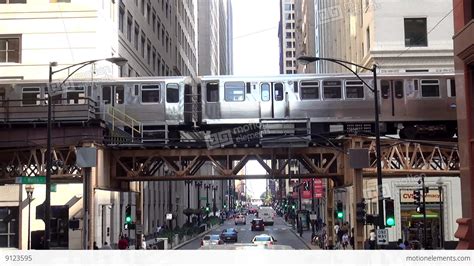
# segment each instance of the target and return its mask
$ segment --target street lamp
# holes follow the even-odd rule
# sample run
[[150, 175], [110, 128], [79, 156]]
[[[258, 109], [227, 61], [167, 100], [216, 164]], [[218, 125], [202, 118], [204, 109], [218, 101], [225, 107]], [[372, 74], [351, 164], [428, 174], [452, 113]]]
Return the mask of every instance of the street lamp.
[[44, 241], [44, 248], [49, 250], [50, 244], [50, 233], [51, 227], [50, 223], [51, 217], [51, 179], [52, 157], [51, 151], [52, 147], [51, 127], [52, 113], [52, 83], [53, 75], [60, 72], [76, 67], [78, 67], [68, 75], [61, 83], [58, 89], [74, 74], [81, 69], [88, 65], [90, 65], [99, 61], [108, 61], [115, 64], [119, 66], [123, 66], [127, 61], [127, 59], [120, 57], [114, 57], [110, 58], [100, 59], [86, 61], [79, 63], [74, 64], [57, 70], [53, 70], [53, 68], [58, 66], [57, 62], [49, 62], [49, 73], [47, 110], [47, 153], [46, 178], [45, 182], [46, 188], [46, 195], [44, 204], [45, 210], [44, 220], [45, 224]]
[[30, 250], [31, 248], [31, 217], [30, 219], [31, 211], [31, 204], [34, 188], [34, 186], [33, 185], [29, 185], [25, 187], [25, 189], [27, 194], [28, 202], [28, 238], [27, 249]]
[[197, 188], [197, 209], [199, 213], [198, 214], [198, 225], [200, 222], [201, 215], [200, 210], [200, 189], [202, 185], [202, 181], [195, 181], [195, 185]]
[[209, 190], [211, 187], [211, 185], [209, 184], [204, 184], [204, 188], [206, 189], [206, 207], [209, 203]]
[[440, 249], [443, 249], [444, 247], [444, 233], [443, 214], [443, 205], [442, 205], [444, 200], [443, 193], [443, 186], [444, 184], [441, 178], [439, 178], [436, 183], [438, 185], [439, 199], [439, 225], [440, 231], [439, 229], [440, 241]]
[[213, 215], [216, 216], [216, 191], [218, 188], [218, 186], [217, 185], [213, 185], [212, 187], [213, 193]]
[[[191, 185], [193, 181], [191, 180], [185, 180], [185, 184], [187, 185], [187, 208], [189, 211], [190, 207], [190, 185]], [[187, 221], [189, 225], [190, 223], [190, 214], [187, 214]]]
[[[377, 86], [377, 65], [375, 64], [370, 68], [361, 65], [346, 61], [337, 59], [320, 57], [300, 56], [297, 60], [304, 64], [319, 61], [329, 61], [337, 64], [342, 66], [348, 70], [352, 73], [366, 86], [374, 93], [375, 117], [375, 127], [376, 149], [376, 167], [377, 175], [378, 197], [378, 216], [379, 214], [378, 224], [379, 228], [385, 228], [383, 220], [384, 215], [383, 202], [382, 175], [381, 154], [380, 136], [379, 119], [378, 89]], [[353, 66], [372, 72], [373, 74], [373, 86], [369, 86], [366, 81], [361, 78], [358, 73], [348, 66], [349, 65]]]

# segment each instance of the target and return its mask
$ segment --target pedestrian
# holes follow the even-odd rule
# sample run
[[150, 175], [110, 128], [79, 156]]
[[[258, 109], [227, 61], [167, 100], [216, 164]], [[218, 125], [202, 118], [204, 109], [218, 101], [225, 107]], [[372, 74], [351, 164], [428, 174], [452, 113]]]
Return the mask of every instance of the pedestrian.
[[303, 227], [302, 220], [303, 219], [299, 218], [297, 226], [298, 228], [299, 236], [302, 237], [303, 235]]
[[368, 249], [375, 249], [376, 245], [376, 237], [375, 230], [373, 229], [371, 229], [369, 235], [369, 246], [370, 248]]
[[402, 250], [406, 249], [406, 247], [402, 240], [403, 239], [398, 239], [397, 244], [397, 248]]
[[406, 240], [404, 241], [405, 249], [405, 250], [409, 250], [410, 248], [410, 244], [408, 240]]
[[93, 244], [93, 248], [94, 250], [98, 250], [99, 248], [97, 245], [97, 244], [94, 240]]
[[118, 243], [118, 248], [122, 250], [124, 250], [128, 248], [128, 242], [125, 236], [121, 236], [121, 237]]
[[101, 248], [99, 249], [104, 250], [112, 250], [112, 247], [108, 244], [109, 243], [105, 241]]
[[355, 249], [355, 239], [354, 232], [354, 228], [352, 228], [351, 231], [350, 239], [349, 239], [351, 247], [353, 248], [351, 249]]

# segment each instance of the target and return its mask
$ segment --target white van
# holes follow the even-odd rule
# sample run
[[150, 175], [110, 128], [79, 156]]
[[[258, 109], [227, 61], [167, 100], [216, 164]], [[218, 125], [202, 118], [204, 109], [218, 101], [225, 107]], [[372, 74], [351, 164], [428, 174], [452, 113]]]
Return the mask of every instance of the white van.
[[258, 218], [262, 219], [265, 225], [273, 225], [274, 223], [275, 212], [272, 207], [260, 207], [258, 211]]

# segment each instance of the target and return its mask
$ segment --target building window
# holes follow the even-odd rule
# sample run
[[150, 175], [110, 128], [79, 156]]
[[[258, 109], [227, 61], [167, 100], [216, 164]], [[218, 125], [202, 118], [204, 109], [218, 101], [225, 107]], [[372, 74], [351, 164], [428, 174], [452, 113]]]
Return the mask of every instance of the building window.
[[123, 34], [124, 30], [124, 19], [125, 11], [123, 7], [121, 6], [120, 5], [119, 12], [119, 29]]
[[367, 53], [371, 52], [370, 51], [370, 28], [369, 26], [366, 30], [366, 37], [367, 49]]
[[135, 29], [134, 44], [135, 49], [138, 50], [139, 44], [139, 33], [140, 31], [137, 23], [135, 20]]
[[146, 41], [145, 37], [144, 32], [142, 32], [141, 38], [141, 42], [140, 49], [141, 55], [144, 59], [145, 57], [145, 41]]
[[127, 22], [127, 40], [130, 42], [132, 42], [132, 30], [133, 18], [130, 13], [128, 13]]
[[152, 67], [154, 73], [156, 70], [156, 48], [153, 48], [152, 61]]
[[156, 26], [156, 15], [155, 11], [153, 11], [152, 18], [152, 28], [153, 32], [155, 32]]
[[18, 207], [0, 207], [0, 248], [19, 248], [18, 241], [18, 226], [19, 214]]
[[141, 97], [142, 101], [142, 103], [159, 103], [160, 101], [160, 86], [158, 85], [142, 85], [141, 91], [142, 95]]
[[139, 0], [141, 1], [141, 5], [140, 10], [143, 16], [144, 14], [145, 16], [145, 0]]
[[428, 46], [427, 41], [427, 22], [426, 18], [404, 18], [405, 38], [405, 47], [424, 47]]
[[6, 63], [10, 62], [15, 63], [20, 63], [20, 50], [21, 38], [19, 37], [4, 37], [0, 36], [0, 63]]

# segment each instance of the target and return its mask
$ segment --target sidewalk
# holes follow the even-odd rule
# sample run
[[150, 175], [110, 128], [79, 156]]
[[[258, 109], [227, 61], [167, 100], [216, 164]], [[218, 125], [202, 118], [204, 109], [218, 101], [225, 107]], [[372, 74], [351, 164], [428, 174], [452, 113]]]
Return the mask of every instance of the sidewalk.
[[311, 230], [305, 231], [303, 231], [302, 237], [300, 237], [295, 227], [294, 230], [292, 226], [292, 225], [284, 220], [284, 218], [280, 217], [285, 224], [289, 227], [290, 227], [290, 231], [303, 242], [308, 249], [313, 250], [318, 250], [320, 249], [319, 246], [311, 244], [311, 236], [312, 232]]

